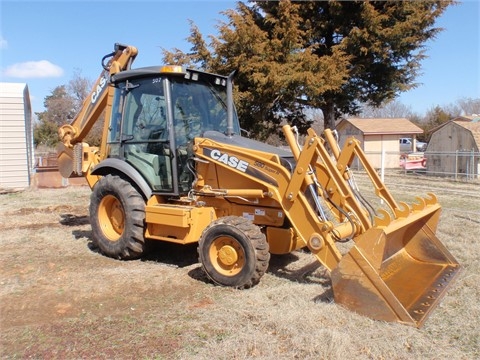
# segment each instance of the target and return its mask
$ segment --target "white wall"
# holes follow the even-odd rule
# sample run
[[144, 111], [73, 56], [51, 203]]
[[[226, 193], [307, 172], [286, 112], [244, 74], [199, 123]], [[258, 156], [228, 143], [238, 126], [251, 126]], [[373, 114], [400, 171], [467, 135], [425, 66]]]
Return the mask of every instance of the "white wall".
[[23, 83], [0, 83], [0, 189], [19, 189], [29, 187], [33, 165], [33, 136], [31, 107], [28, 89], [27, 85]]

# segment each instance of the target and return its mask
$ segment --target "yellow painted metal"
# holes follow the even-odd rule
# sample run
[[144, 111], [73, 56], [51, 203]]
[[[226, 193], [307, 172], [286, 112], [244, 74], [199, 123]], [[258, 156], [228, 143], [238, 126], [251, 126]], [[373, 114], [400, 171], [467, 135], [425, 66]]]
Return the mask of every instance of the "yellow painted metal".
[[[63, 177], [67, 178], [72, 176], [75, 164], [70, 164], [75, 161], [73, 153], [69, 152], [75, 144], [82, 142], [90, 131], [94, 124], [98, 122], [102, 114], [108, 119], [111, 115], [114, 89], [108, 82], [109, 77], [119, 72], [130, 68], [138, 52], [137, 48], [133, 46], [125, 46], [117, 44], [105, 68], [99, 76], [89, 96], [84, 100], [82, 108], [73, 121], [69, 124], [62, 125], [58, 130], [61, 146], [57, 149], [59, 162], [59, 168]], [[88, 156], [82, 160], [81, 168], [87, 169], [83, 176], [87, 176], [94, 166], [106, 157], [107, 138], [108, 130], [110, 125], [109, 121], [105, 121], [102, 134], [101, 144], [99, 149], [92, 149], [95, 153], [95, 157]], [[92, 188], [97, 179], [91, 177], [89, 184]], [[89, 152], [85, 150], [84, 154]]]
[[145, 236], [146, 238], [184, 244], [197, 242], [205, 228], [213, 221], [217, 219], [215, 209], [211, 207], [198, 207], [182, 205], [164, 204], [153, 204], [149, 202], [146, 207], [146, 227]]
[[215, 189], [209, 186], [203, 186], [202, 188], [197, 190], [196, 193], [199, 195], [207, 195], [226, 197], [233, 197], [254, 198], [263, 198], [266, 194], [260, 189], [237, 188], [219, 189]]
[[73, 160], [74, 156], [73, 153], [73, 149], [64, 145], [62, 142], [57, 145], [57, 160], [59, 171], [62, 176], [66, 178], [70, 177], [73, 173]]
[[278, 255], [291, 253], [293, 251], [305, 246], [304, 242], [299, 239], [291, 228], [286, 229], [286, 228], [273, 227], [269, 226], [270, 227], [266, 227], [265, 234], [266, 232], [266, 238], [269, 244], [269, 249], [270, 253]]
[[338, 152], [338, 146], [332, 135], [331, 130], [327, 129], [325, 132], [325, 136], [330, 147], [337, 149], [333, 152], [336, 159], [336, 168], [342, 173], [344, 178], [348, 180], [349, 176], [347, 171], [350, 165], [352, 164], [354, 157], [357, 157], [370, 178], [375, 189], [375, 194], [385, 200], [392, 211], [399, 208], [398, 204], [396, 202], [377, 173], [368, 160], [365, 153], [362, 151], [359, 140], [355, 139], [354, 137], [348, 138], [341, 152]]
[[246, 263], [246, 259], [244, 249], [238, 241], [232, 237], [228, 236], [222, 236], [215, 239], [210, 246], [208, 253], [211, 263], [217, 272], [225, 276], [235, 276], [243, 269]]
[[[243, 184], [245, 188], [249, 189], [257, 187], [269, 195], [249, 202], [252, 213], [240, 214], [252, 218], [253, 223], [261, 223], [255, 213], [255, 208], [267, 205], [289, 220], [292, 231], [295, 235], [290, 237], [291, 244], [281, 244], [277, 247], [272, 237], [268, 244], [279, 250], [291, 248], [296, 249], [308, 246], [308, 242], [311, 234], [316, 233], [320, 235], [325, 246], [316, 249], [310, 248], [312, 252], [327, 269], [331, 270], [337, 265], [341, 258], [341, 254], [335, 245], [331, 232], [334, 226], [320, 221], [317, 214], [310, 204], [305, 192], [305, 187], [314, 182], [310, 168], [315, 162], [315, 155], [320, 139], [313, 139], [302, 152], [298, 152], [299, 162], [292, 174], [282, 165], [278, 155], [276, 155], [217, 142], [204, 138], [196, 138], [194, 149], [197, 157], [205, 161], [201, 166], [202, 172], [199, 177], [208, 184], [210, 174], [216, 174], [219, 188], [226, 188], [237, 189]], [[248, 172], [239, 172], [223, 163], [209, 157], [210, 149], [220, 149], [224, 152], [248, 164]], [[235, 205], [224, 204], [224, 214], [230, 214]], [[208, 205], [213, 201], [208, 197], [201, 197]]]
[[225, 196], [235, 196], [249, 198], [263, 198], [264, 194], [264, 192], [260, 189], [227, 189], [225, 193]]
[[335, 301], [354, 311], [375, 319], [400, 322], [418, 327], [422, 326], [429, 314], [445, 294], [449, 285], [459, 272], [460, 268], [458, 263], [435, 235], [436, 229], [440, 214], [440, 205], [431, 198], [421, 206], [415, 205], [408, 216], [391, 219], [385, 211], [382, 219], [378, 218], [375, 226], [356, 238], [354, 246], [333, 271], [331, 275]]
[[389, 210], [379, 209], [373, 223], [365, 226], [365, 231], [354, 238], [355, 245], [341, 260], [331, 274], [335, 301], [352, 310], [375, 319], [400, 322], [418, 327], [422, 326], [428, 316], [445, 294], [449, 286], [458, 274], [461, 267], [455, 259], [435, 235], [440, 215], [441, 209], [434, 194], [429, 194], [426, 198], [417, 197], [416, 202], [410, 207], [404, 203], [397, 203], [369, 162], [355, 137], [347, 139], [344, 146], [340, 152], [331, 132], [326, 130], [325, 137], [337, 162], [337, 168], [346, 180], [350, 178], [348, 169], [355, 157], [360, 161], [371, 181], [375, 194], [385, 202]]
[[84, 176], [91, 189], [99, 179], [99, 176], [91, 174], [93, 167], [99, 163], [98, 148], [89, 146], [85, 143], [78, 143], [73, 147], [69, 148], [62, 143], [57, 144], [57, 160], [60, 174], [65, 178], [80, 176]]
[[[195, 208], [191, 207], [183, 207], [172, 205], [165, 204], [163, 205], [148, 207], [146, 210], [146, 219], [147, 223], [154, 223], [167, 224], [176, 227], [186, 228], [190, 225], [191, 221], [191, 211]], [[155, 220], [161, 220], [160, 222]]]
[[125, 213], [123, 207], [121, 203], [115, 196], [111, 195], [106, 195], [101, 201], [99, 205], [98, 214], [98, 220], [100, 224], [100, 227], [106, 238], [111, 241], [114, 242], [118, 241], [123, 233], [125, 225]]

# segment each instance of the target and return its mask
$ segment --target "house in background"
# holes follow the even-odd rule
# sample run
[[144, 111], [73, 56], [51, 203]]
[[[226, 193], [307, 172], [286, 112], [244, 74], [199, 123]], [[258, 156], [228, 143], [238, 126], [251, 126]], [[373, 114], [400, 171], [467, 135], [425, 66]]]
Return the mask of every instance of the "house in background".
[[[417, 135], [423, 133], [423, 130], [405, 118], [349, 118], [343, 119], [337, 124], [336, 128], [339, 135], [339, 139], [340, 147], [343, 147], [347, 138], [353, 136], [360, 141], [362, 148], [371, 164], [376, 168], [382, 167], [382, 152], [384, 155], [384, 168], [395, 168], [399, 167], [400, 159], [400, 138], [413, 138], [413, 148], [415, 148], [415, 140]], [[361, 164], [355, 163], [351, 165], [355, 168], [359, 168]], [[358, 158], [353, 161], [358, 162]]]
[[31, 182], [31, 171], [33, 167], [33, 141], [32, 114], [28, 86], [24, 83], [0, 83], [0, 189], [23, 189], [29, 187]]
[[476, 179], [480, 178], [480, 116], [461, 116], [449, 121], [434, 130], [432, 134], [426, 151], [427, 163], [427, 174], [438, 176], [449, 176], [453, 177], [462, 176], [472, 179]]

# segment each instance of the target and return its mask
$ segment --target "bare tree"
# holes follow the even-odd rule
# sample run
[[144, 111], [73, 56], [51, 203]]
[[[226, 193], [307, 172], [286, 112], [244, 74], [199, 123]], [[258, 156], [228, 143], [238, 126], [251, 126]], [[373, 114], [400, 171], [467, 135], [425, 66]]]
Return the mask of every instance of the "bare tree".
[[458, 99], [457, 103], [461, 110], [461, 115], [474, 115], [472, 114], [480, 115], [480, 98], [463, 98], [459, 100]]
[[[469, 98], [465, 97], [459, 99], [456, 101], [446, 105], [442, 106], [436, 106], [441, 109], [445, 112], [445, 113], [449, 115], [450, 119], [460, 116], [480, 115], [480, 98]], [[426, 119], [431, 114], [427, 112]]]
[[70, 95], [74, 101], [75, 113], [79, 112], [81, 108], [84, 101], [87, 97], [94, 84], [95, 83], [91, 80], [82, 76], [81, 74], [81, 70], [75, 68], [74, 72], [73, 77], [68, 83], [67, 90]]
[[396, 100], [395, 101], [391, 101], [380, 107], [376, 107], [364, 104], [360, 113], [360, 117], [371, 118], [411, 118], [416, 117], [411, 107], [400, 102]]
[[[61, 85], [56, 87], [50, 95], [46, 96], [44, 101], [45, 111], [37, 113], [38, 121], [35, 125], [34, 132], [34, 141], [35, 145], [43, 145], [51, 147], [55, 146], [58, 141], [57, 131], [59, 126], [71, 122], [80, 110], [93, 85], [93, 81], [81, 76], [80, 70], [75, 70], [73, 77], [67, 85]], [[98, 145], [100, 141], [103, 125], [103, 121], [99, 121], [92, 129], [85, 140], [92, 145]]]

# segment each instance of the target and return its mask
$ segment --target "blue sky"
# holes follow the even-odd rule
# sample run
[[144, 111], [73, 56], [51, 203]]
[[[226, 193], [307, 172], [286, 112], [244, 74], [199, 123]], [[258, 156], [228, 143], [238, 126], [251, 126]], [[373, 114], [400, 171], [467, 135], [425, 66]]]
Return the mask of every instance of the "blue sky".
[[[217, 34], [216, 26], [224, 17], [220, 12], [235, 7], [236, 1], [181, 0], [177, 1], [128, 1], [124, 0], [82, 1], [46, 1], [0, 0], [0, 82], [26, 82], [29, 88], [33, 112], [43, 111], [44, 98], [57, 86], [68, 83], [77, 70], [83, 76], [95, 81], [101, 70], [100, 60], [102, 56], [112, 51], [115, 41], [135, 46], [140, 50], [133, 67], [156, 65], [162, 62], [162, 48], [171, 50], [175, 47], [185, 51], [189, 51], [190, 45], [186, 40], [190, 29], [189, 19], [195, 22], [204, 36]], [[446, 29], [434, 40], [427, 44], [427, 59], [422, 62], [422, 74], [417, 80], [419, 87], [401, 95], [399, 100], [421, 115], [436, 105], [448, 105], [463, 97], [480, 98], [479, 50], [480, 46], [480, 1], [468, 0], [449, 8], [436, 24]]]

